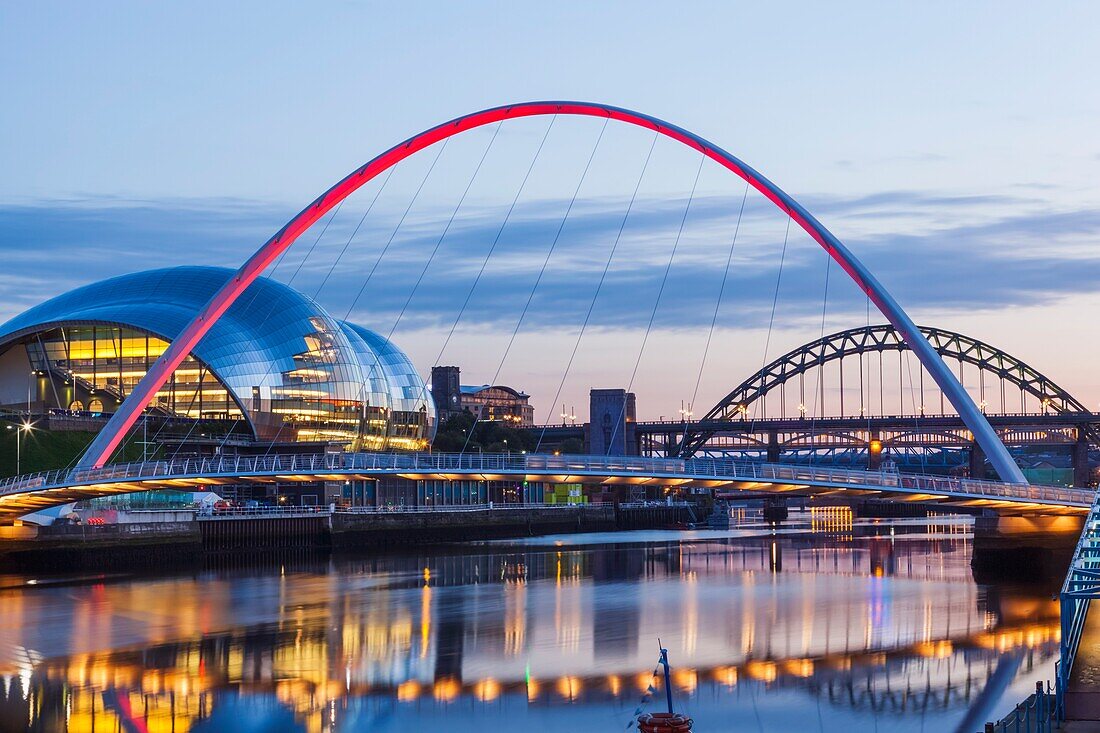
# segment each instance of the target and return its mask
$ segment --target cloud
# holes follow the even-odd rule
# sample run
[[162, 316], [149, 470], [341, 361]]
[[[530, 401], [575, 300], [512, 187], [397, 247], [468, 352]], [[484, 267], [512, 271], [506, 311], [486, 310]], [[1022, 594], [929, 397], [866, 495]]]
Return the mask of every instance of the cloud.
[[[730, 250], [741, 198], [704, 194], [694, 198], [671, 268], [668, 262], [687, 200], [638, 200], [624, 225], [625, 200], [595, 197], [579, 201], [562, 227], [567, 201], [547, 198], [519, 205], [502, 231], [504, 207], [468, 204], [440, 240], [449, 211], [427, 207], [411, 215], [395, 233], [400, 211], [374, 211], [349, 243], [361, 213], [342, 212], [318, 240], [319, 225], [302, 237], [272, 274], [313, 296], [338, 317], [349, 316], [385, 332], [399, 319], [402, 328], [450, 326], [461, 309], [463, 322], [511, 330], [523, 316], [523, 329], [576, 328], [590, 312], [591, 327], [644, 327], [651, 318], [659, 328], [706, 328], [713, 317], [726, 265], [730, 261], [719, 314], [721, 324], [750, 328], [766, 326], [773, 316], [783, 324], [820, 322], [826, 283], [825, 255], [804, 233], [792, 227], [784, 254], [785, 219], [766, 201], [749, 199], [731, 259]], [[1054, 210], [1042, 199], [1001, 195], [947, 195], [917, 191], [890, 191], [863, 196], [808, 196], [804, 201], [909, 308], [970, 311], [1050, 302], [1075, 293], [1092, 292], [1100, 275], [1100, 209]], [[294, 213], [292, 207], [246, 200], [117, 201], [107, 198], [0, 205], [0, 251], [6, 266], [0, 274], [0, 320], [79, 284], [130, 271], [183, 264], [237, 266]], [[829, 318], [863, 317], [866, 302], [836, 266], [828, 268]]]

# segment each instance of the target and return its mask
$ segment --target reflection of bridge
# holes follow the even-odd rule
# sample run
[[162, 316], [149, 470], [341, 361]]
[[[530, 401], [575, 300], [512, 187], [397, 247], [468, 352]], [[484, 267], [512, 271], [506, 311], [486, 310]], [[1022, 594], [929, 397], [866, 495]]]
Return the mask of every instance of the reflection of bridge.
[[501, 481], [587, 484], [718, 489], [756, 494], [829, 495], [845, 498], [873, 497], [891, 501], [933, 503], [945, 506], [981, 507], [1030, 514], [1083, 514], [1092, 503], [1093, 492], [1081, 489], [969, 480], [935, 476], [769, 464], [705, 458], [677, 459], [527, 454], [347, 454], [271, 456], [222, 456], [213, 458], [139, 462], [21, 476], [0, 483], [0, 513], [11, 517], [84, 499], [159, 489], [187, 489], [252, 483], [350, 481], [368, 481], [390, 476], [409, 481]]
[[[167, 727], [173, 713], [177, 725], [232, 710], [237, 696], [292, 712], [299, 721], [333, 713], [343, 726], [357, 703], [424, 705], [462, 715], [451, 703], [476, 706], [479, 718], [492, 712], [484, 703], [554, 709], [561, 717], [598, 706], [633, 706], [650, 681], [650, 636], [661, 629], [680, 654], [672, 684], [693, 709], [747, 710], [749, 702], [739, 697], [778, 689], [894, 716], [948, 708], [956, 715], [984, 689], [1001, 654], [1016, 651], [1049, 660], [1059, 635], [1053, 602], [1044, 595], [981, 592], [968, 580], [967, 545], [961, 539], [896, 541], [881, 539], [864, 548], [844, 543], [823, 551], [819, 543], [784, 540], [746, 547], [739, 543], [672, 543], [648, 549], [538, 550], [354, 558], [326, 573], [313, 566], [286, 568], [294, 584], [275, 577], [251, 579], [245, 594], [237, 577], [212, 574], [148, 583], [66, 588], [47, 624], [37, 617], [42, 590], [0, 598], [0, 610], [17, 625], [33, 625], [25, 642], [36, 647], [35, 661], [9, 660], [0, 670], [13, 682], [0, 706], [43, 722], [64, 707], [73, 720], [87, 722], [98, 702], [96, 731], [115, 730], [116, 716], [102, 707], [103, 693], [119, 695], [138, 717]], [[788, 571], [774, 575], [772, 553], [784, 556], [784, 568], [803, 567], [806, 575], [789, 582], [811, 594], [809, 602], [790, 604], [774, 589]], [[200, 638], [162, 644], [166, 619], [187, 634], [193, 619], [223, 622], [229, 631], [209, 630]], [[623, 583], [642, 578], [658, 587], [678, 578], [681, 593], [622, 593]], [[97, 643], [96, 638], [126, 639], [126, 649], [90, 654], [54, 651]], [[150, 632], [148, 644], [132, 635], [138, 628]], [[741, 594], [728, 594], [731, 580], [743, 586]], [[828, 603], [835, 591], [846, 603]]]

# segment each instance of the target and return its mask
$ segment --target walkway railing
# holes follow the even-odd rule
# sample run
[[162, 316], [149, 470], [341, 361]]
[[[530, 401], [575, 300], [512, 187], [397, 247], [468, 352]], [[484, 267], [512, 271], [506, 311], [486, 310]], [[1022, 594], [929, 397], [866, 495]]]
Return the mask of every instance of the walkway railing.
[[1056, 698], [1049, 686], [1050, 683], [1036, 682], [1036, 691], [1023, 702], [1018, 704], [1011, 713], [997, 723], [986, 723], [983, 733], [1051, 733], [1058, 721], [1056, 710]]
[[1074, 552], [1070, 567], [1059, 595], [1061, 627], [1060, 657], [1056, 665], [1057, 712], [1060, 719], [1065, 718], [1065, 698], [1072, 670], [1091, 600], [1100, 597], [1100, 492], [1097, 492], [1087, 516], [1082, 533]]
[[252, 456], [220, 456], [112, 464], [99, 468], [53, 471], [15, 477], [0, 482], [0, 495], [71, 485], [147, 479], [210, 476], [242, 477], [307, 475], [322, 478], [329, 472], [337, 479], [353, 473], [464, 473], [468, 474], [611, 475], [729, 480], [882, 488], [891, 491], [946, 495], [1052, 503], [1084, 507], [1091, 505], [1094, 493], [1089, 490], [953, 478], [941, 476], [761, 463], [728, 459], [697, 458], [689, 459], [508, 453], [339, 453], [329, 454]]

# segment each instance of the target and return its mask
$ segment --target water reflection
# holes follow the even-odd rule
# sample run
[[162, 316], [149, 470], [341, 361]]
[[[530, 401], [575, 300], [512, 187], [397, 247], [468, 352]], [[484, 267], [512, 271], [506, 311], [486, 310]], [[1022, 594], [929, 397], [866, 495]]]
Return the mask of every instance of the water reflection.
[[785, 730], [813, 719], [820, 730], [873, 730], [881, 721], [896, 730], [951, 729], [1000, 664], [1019, 665], [1018, 691], [1045, 673], [1058, 641], [1057, 605], [1041, 591], [977, 586], [970, 577], [968, 537], [956, 524], [922, 534], [875, 537], [724, 537], [652, 532], [644, 543], [585, 546], [555, 546], [553, 538], [520, 546], [491, 544], [467, 552], [439, 551], [359, 559], [307, 561], [267, 570], [223, 570], [167, 579], [126, 578], [90, 583], [25, 586], [26, 578], [8, 577], [0, 598], [1, 730], [49, 731], [218, 731], [479, 730], [489, 723], [543, 724], [589, 730], [623, 730], [652, 676], [659, 636], [671, 652], [677, 700], [697, 719], [696, 730]]

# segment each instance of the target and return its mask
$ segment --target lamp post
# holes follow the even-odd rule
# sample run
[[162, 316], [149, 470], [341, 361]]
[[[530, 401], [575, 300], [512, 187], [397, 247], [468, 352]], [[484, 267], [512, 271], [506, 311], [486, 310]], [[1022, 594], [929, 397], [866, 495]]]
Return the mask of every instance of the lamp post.
[[686, 405], [682, 400], [682, 405], [679, 411], [682, 416], [683, 422], [683, 440], [681, 444], [682, 446], [686, 443], [688, 427], [688, 422], [693, 413], [690, 408], [690, 405]]
[[16, 426], [8, 425], [7, 430], [16, 430], [16, 476], [21, 475], [21, 444], [25, 434], [33, 430], [33, 425], [29, 422], [25, 421], [22, 425]]

